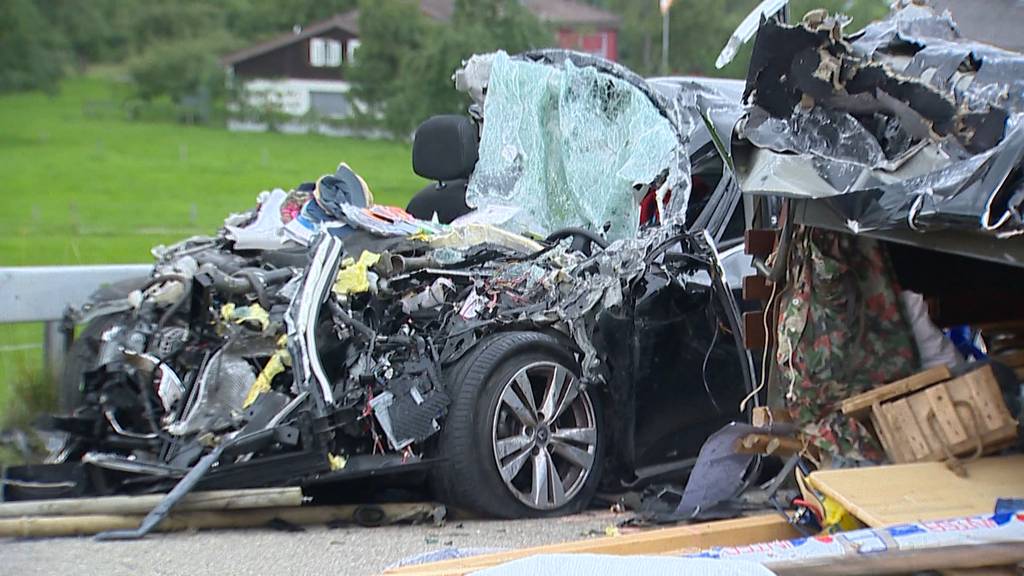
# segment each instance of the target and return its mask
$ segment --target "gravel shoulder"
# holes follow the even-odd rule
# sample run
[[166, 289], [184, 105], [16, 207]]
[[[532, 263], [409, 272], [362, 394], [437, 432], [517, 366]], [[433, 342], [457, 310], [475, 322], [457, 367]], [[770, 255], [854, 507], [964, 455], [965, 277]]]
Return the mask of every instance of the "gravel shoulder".
[[0, 556], [3, 560], [3, 573], [13, 575], [45, 575], [62, 574], [118, 576], [157, 575], [261, 575], [268, 574], [361, 575], [378, 574], [387, 567], [403, 559], [444, 548], [518, 548], [595, 537], [622, 518], [605, 511], [594, 511], [564, 518], [508, 521], [471, 520], [447, 522], [444, 526], [395, 526], [376, 528], [348, 527], [331, 529], [319, 526], [309, 527], [303, 532], [284, 532], [265, 529], [191, 532], [156, 534], [136, 542], [96, 542], [87, 537], [26, 540], [0, 539]]

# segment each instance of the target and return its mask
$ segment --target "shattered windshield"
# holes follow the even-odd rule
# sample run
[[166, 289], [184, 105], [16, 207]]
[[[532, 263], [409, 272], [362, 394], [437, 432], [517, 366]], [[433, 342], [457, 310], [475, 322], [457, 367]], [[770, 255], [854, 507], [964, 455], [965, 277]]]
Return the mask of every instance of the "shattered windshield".
[[[467, 192], [468, 206], [506, 215], [505, 227], [513, 231], [547, 234], [560, 228], [575, 226], [606, 233], [611, 240], [636, 236], [639, 218], [638, 195], [645, 193], [648, 186], [669, 170], [680, 141], [676, 131], [647, 94], [628, 81], [587, 66], [578, 66], [568, 59], [560, 67], [494, 54], [486, 93], [479, 159]], [[684, 203], [687, 189], [677, 190]]]

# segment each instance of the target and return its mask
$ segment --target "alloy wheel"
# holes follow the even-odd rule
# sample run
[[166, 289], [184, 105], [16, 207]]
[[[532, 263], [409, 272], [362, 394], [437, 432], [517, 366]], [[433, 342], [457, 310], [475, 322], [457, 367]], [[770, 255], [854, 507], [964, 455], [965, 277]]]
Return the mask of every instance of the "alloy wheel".
[[492, 446], [499, 473], [505, 485], [518, 500], [532, 509], [549, 510], [558, 508], [570, 502], [584, 487], [596, 464], [598, 433], [594, 405], [589, 392], [581, 387], [579, 380], [571, 370], [555, 362], [545, 361], [530, 364], [518, 370], [503, 386], [492, 420]]

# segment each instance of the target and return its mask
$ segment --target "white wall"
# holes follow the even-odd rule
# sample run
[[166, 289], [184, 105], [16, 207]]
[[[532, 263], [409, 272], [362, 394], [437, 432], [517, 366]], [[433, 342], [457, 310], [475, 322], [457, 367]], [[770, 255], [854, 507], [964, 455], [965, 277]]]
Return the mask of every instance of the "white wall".
[[347, 94], [350, 89], [350, 83], [343, 81], [291, 79], [274, 80], [256, 79], [246, 81], [243, 85], [244, 97], [248, 105], [255, 107], [262, 107], [269, 103], [278, 107], [281, 111], [294, 116], [303, 116], [310, 110], [310, 91]]

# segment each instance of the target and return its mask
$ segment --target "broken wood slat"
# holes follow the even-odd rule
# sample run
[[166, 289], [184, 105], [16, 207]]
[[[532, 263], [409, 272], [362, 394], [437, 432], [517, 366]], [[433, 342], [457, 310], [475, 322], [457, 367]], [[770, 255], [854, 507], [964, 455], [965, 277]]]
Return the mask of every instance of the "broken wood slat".
[[773, 424], [788, 423], [792, 423], [792, 417], [787, 410], [780, 408], [773, 408], [759, 406], [752, 409], [752, 426], [759, 428], [767, 427]]
[[[1024, 542], [1002, 542], [927, 548], [912, 550], [889, 550], [868, 554], [851, 554], [837, 558], [816, 558], [798, 561], [776, 562], [766, 562], [764, 566], [779, 576], [848, 576], [866, 574], [906, 574], [937, 571], [948, 574], [947, 570], [974, 569], [994, 567], [1014, 566], [1024, 560]], [[980, 572], [966, 572], [970, 574], [992, 576], [1003, 572], [984, 571]], [[1014, 569], [1008, 574], [1018, 574]]]
[[653, 530], [639, 533], [542, 546], [479, 556], [403, 567], [387, 571], [386, 574], [410, 576], [459, 576], [525, 557], [546, 554], [581, 553], [619, 555], [646, 554], [650, 555], [661, 554], [682, 550], [702, 549], [717, 546], [738, 546], [798, 537], [798, 533], [783, 516], [774, 514]]
[[[923, 395], [916, 395], [907, 397], [919, 421], [935, 422], [945, 438], [947, 443], [953, 445], [968, 441], [971, 437], [971, 433], [965, 428], [945, 386], [940, 384], [924, 390]], [[935, 420], [928, 420], [933, 413]], [[972, 431], [975, 435], [981, 431]]]
[[928, 459], [933, 453], [933, 445], [928, 442], [932, 436], [930, 432], [926, 434], [920, 425], [907, 399], [900, 399], [881, 405], [881, 409], [887, 415], [889, 422], [893, 425], [894, 438], [906, 448], [905, 454], [911, 456], [905, 461], [918, 461]]
[[936, 383], [950, 379], [952, 375], [947, 366], [937, 366], [897, 381], [873, 389], [843, 401], [841, 405], [841, 411], [845, 414], [856, 417], [871, 408], [873, 404], [880, 403], [893, 398], [911, 393]]
[[747, 229], [744, 234], [744, 245], [745, 253], [752, 256], [763, 259], [767, 258], [774, 250], [778, 240], [779, 232], [774, 229]]
[[881, 410], [880, 404], [874, 403], [871, 409], [871, 420], [877, 436], [885, 452], [891, 460], [897, 463], [907, 462], [910, 459], [903, 453], [903, 444], [897, 441], [897, 437], [886, 413]]
[[761, 276], [746, 276], [743, 278], [742, 293], [742, 299], [750, 301], [766, 301], [770, 299], [772, 291], [772, 283], [768, 282], [767, 279]]
[[1006, 407], [1000, 388], [990, 365], [963, 375], [947, 386], [954, 400], [969, 403], [977, 409], [983, 429], [987, 432], [996, 432], [1009, 429], [1016, 430], [1016, 422]]
[[749, 434], [737, 440], [734, 449], [735, 453], [746, 454], [777, 455], [783, 457], [787, 457], [801, 452], [804, 447], [803, 443], [795, 437], [766, 434]]
[[[57, 516], [102, 514], [107, 515], [146, 515], [164, 498], [165, 493], [136, 496], [120, 496], [89, 498], [76, 498], [0, 503], [0, 518], [28, 516]], [[301, 487], [242, 490], [225, 490], [189, 493], [175, 507], [175, 511], [220, 510], [293, 507], [301, 506], [303, 499]]]
[[924, 462], [883, 466], [815, 471], [807, 479], [815, 488], [836, 501], [861, 521], [871, 527], [876, 527], [971, 516], [992, 513], [997, 498], [1024, 498], [1024, 454], [1002, 457], [987, 457], [962, 463], [967, 476], [958, 476], [941, 462]]
[[[370, 525], [383, 525], [406, 521], [430, 521], [438, 514], [443, 514], [443, 505], [429, 503], [322, 506], [220, 511], [173, 512], [154, 529], [159, 532], [206, 529], [251, 528], [265, 526], [276, 520], [298, 525], [324, 524], [337, 522]], [[141, 515], [75, 515], [70, 516], [26, 517], [0, 519], [0, 537], [45, 537], [90, 535], [112, 530], [132, 530], [138, 527], [142, 519]], [[366, 518], [372, 518], [373, 522], [367, 523]]]

